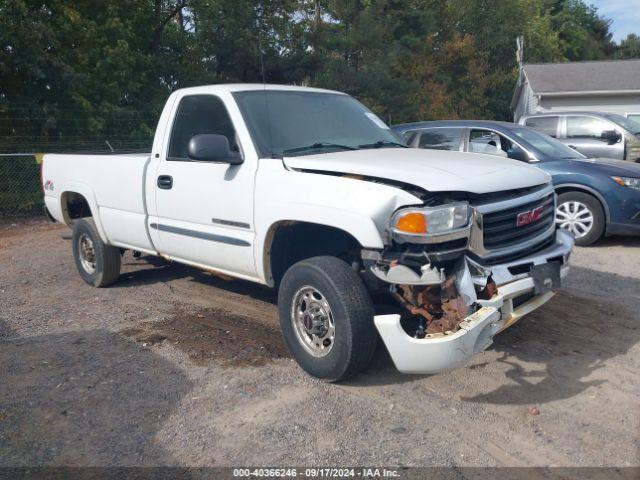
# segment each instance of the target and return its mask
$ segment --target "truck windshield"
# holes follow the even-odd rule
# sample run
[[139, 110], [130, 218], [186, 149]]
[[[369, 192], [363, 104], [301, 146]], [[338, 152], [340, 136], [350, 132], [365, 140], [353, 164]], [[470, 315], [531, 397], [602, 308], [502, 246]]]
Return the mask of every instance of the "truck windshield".
[[544, 134], [538, 132], [529, 128], [519, 128], [511, 128], [514, 134], [527, 142], [536, 149], [552, 159], [577, 159], [586, 158], [582, 154], [564, 144], [556, 139]]
[[261, 157], [297, 156], [336, 151], [370, 148], [384, 148], [405, 147], [404, 141], [397, 137], [382, 120], [355, 99], [345, 94], [286, 90], [257, 90], [233, 93]]

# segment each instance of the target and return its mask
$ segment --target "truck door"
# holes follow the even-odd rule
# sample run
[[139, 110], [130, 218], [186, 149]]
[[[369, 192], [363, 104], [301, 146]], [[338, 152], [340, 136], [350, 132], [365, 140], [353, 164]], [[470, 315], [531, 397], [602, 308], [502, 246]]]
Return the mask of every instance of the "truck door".
[[[207, 267], [251, 279], [256, 277], [253, 255], [254, 230], [253, 221], [253, 195], [257, 158], [253, 149], [243, 149], [235, 125], [242, 122], [239, 112], [230, 95], [226, 103], [219, 96], [211, 94], [185, 94], [175, 102], [171, 125], [167, 126], [166, 137], [156, 165], [154, 188], [155, 196], [156, 217], [150, 217], [149, 231], [160, 253], [182, 262]], [[239, 165], [191, 160], [188, 155], [188, 144], [192, 137], [199, 134], [217, 134], [226, 136], [232, 150], [238, 150], [245, 160]], [[230, 113], [228, 106], [235, 109]]]
[[[560, 139], [566, 144], [577, 150], [584, 155], [590, 158], [603, 157], [608, 158], [623, 159], [625, 150], [624, 143], [624, 136], [614, 123], [600, 118], [584, 115], [566, 115], [566, 130], [565, 138]], [[607, 134], [613, 131], [619, 132], [619, 140], [612, 140], [607, 138]]]

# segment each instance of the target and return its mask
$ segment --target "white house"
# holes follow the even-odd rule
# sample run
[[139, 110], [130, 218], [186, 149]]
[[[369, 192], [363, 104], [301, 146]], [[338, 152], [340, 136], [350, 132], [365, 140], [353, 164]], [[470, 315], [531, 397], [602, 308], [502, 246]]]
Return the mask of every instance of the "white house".
[[630, 116], [635, 119], [640, 118], [640, 60], [609, 60], [605, 61], [592, 61], [538, 64], [525, 64], [521, 69], [510, 107], [514, 113], [514, 121], [518, 121], [522, 115], [554, 111], [598, 111], [615, 113]]

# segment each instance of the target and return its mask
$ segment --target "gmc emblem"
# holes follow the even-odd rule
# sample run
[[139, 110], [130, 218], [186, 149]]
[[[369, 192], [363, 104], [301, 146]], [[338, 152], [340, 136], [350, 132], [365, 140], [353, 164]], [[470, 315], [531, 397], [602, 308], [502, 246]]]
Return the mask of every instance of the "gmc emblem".
[[531, 210], [523, 212], [517, 214], [516, 225], [517, 227], [521, 227], [527, 225], [540, 219], [542, 215], [544, 208], [542, 205]]

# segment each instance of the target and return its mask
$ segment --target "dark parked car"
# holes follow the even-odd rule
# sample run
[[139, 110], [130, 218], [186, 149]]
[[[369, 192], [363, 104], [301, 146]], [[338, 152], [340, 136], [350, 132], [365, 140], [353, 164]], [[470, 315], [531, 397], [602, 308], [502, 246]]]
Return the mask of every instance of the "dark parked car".
[[535, 165], [551, 174], [558, 197], [556, 209], [556, 223], [574, 234], [578, 245], [590, 245], [605, 235], [640, 235], [640, 165], [613, 159], [590, 159], [555, 139], [527, 127], [511, 123], [487, 121], [434, 121], [397, 125], [392, 128], [404, 138], [410, 147], [464, 151], [494, 155], [526, 162]]
[[588, 157], [605, 157], [636, 162], [640, 162], [640, 123], [622, 115], [599, 112], [555, 112], [551, 113], [539, 113], [522, 117], [519, 123], [556, 138], [563, 143], [577, 150]]

